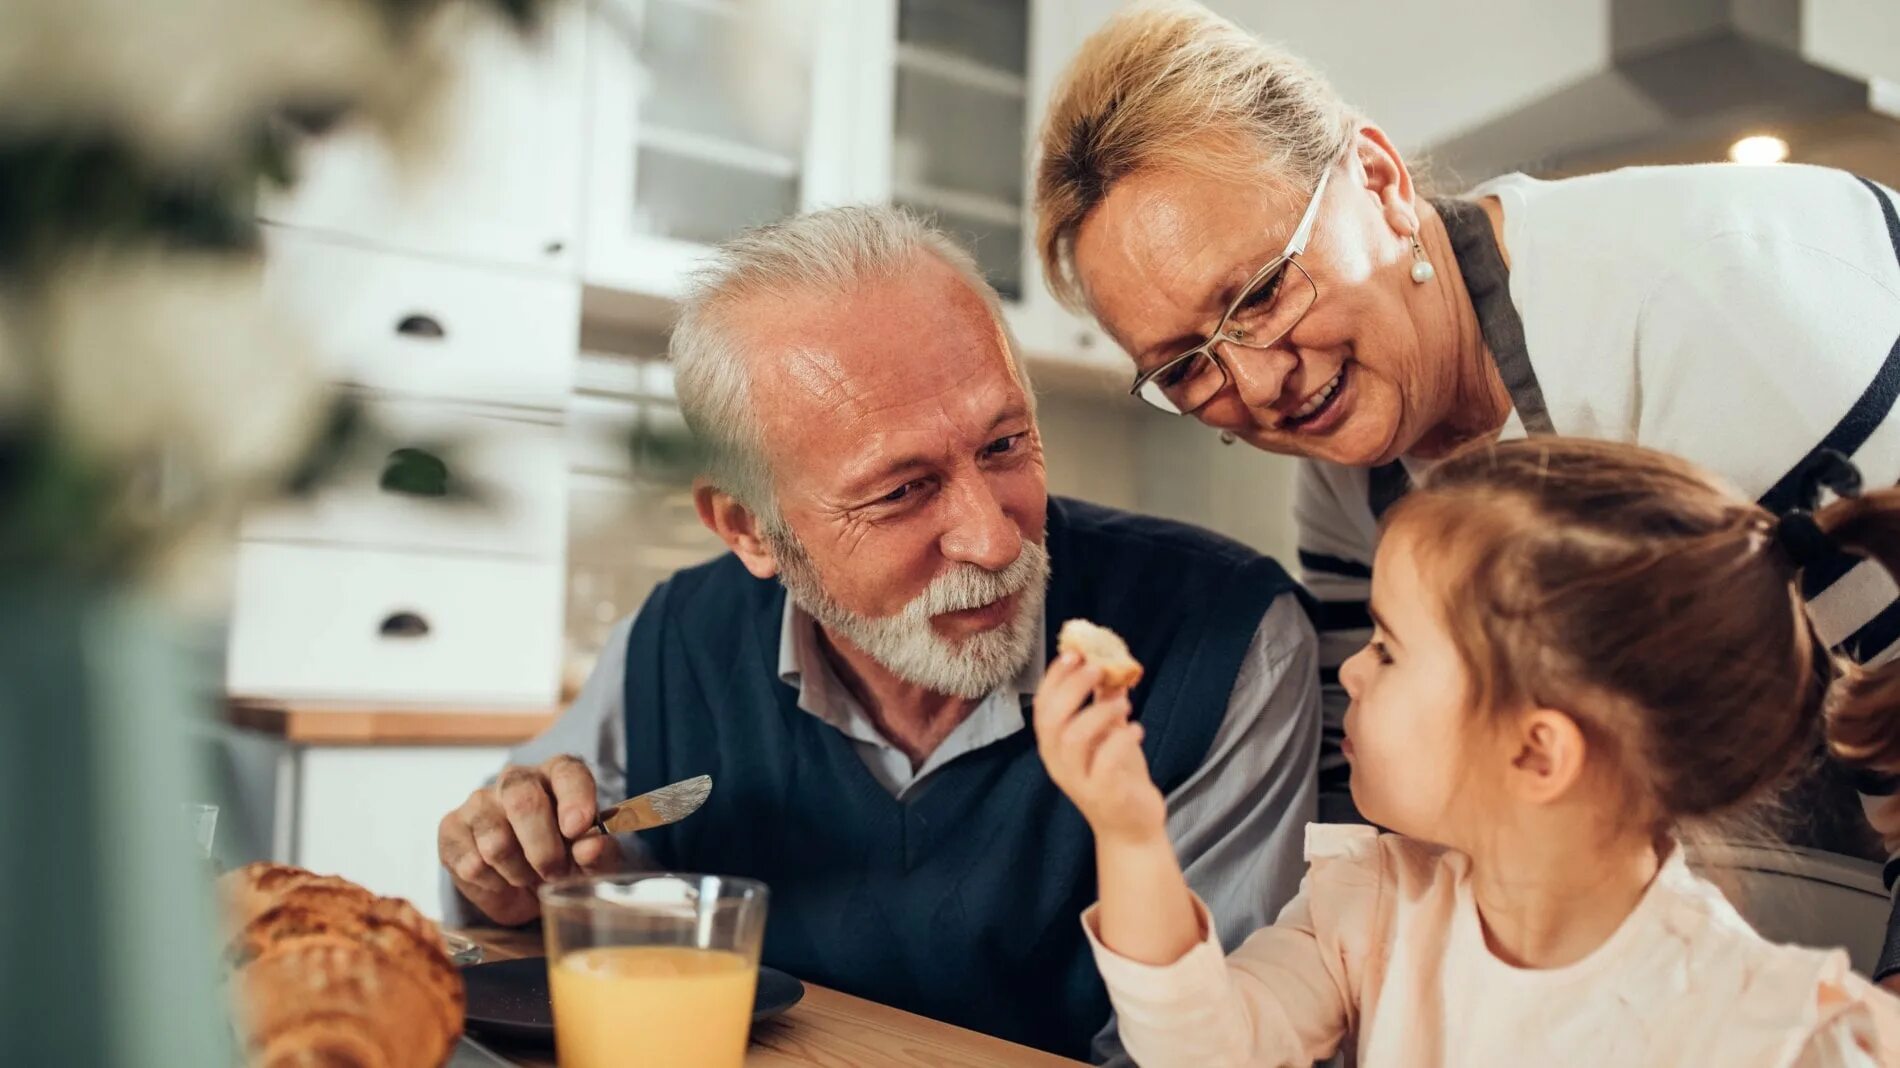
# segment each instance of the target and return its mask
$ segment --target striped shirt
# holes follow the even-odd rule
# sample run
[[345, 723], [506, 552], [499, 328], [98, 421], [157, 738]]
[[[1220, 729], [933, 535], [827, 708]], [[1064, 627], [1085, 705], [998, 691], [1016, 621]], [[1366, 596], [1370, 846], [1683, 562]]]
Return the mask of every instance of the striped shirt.
[[[1550, 183], [1515, 174], [1480, 186], [1469, 197], [1495, 196], [1502, 204], [1507, 271], [1483, 215], [1471, 201], [1439, 202], [1487, 342], [1514, 403], [1501, 439], [1551, 433], [1626, 441], [1677, 454], [1710, 468], [1777, 513], [1795, 505], [1797, 472], [1819, 448], [1833, 448], [1852, 456], [1868, 486], [1900, 484], [1900, 216], [1894, 191], [1840, 171], [1811, 166], [1636, 168]], [[1337, 751], [1346, 701], [1337, 684], [1337, 667], [1369, 638], [1368, 593], [1380, 516], [1426, 467], [1403, 459], [1379, 469], [1354, 469], [1310, 461], [1303, 465], [1296, 508], [1303, 576], [1317, 599], [1327, 723], [1321, 768], [1334, 782], [1344, 772]], [[1823, 639], [1864, 664], [1881, 664], [1900, 656], [1900, 589], [1878, 564], [1843, 555], [1803, 573], [1813, 618]], [[1887, 883], [1900, 879], [1900, 792], [1894, 778], [1861, 775], [1857, 781], [1867, 815], [1888, 850]]]

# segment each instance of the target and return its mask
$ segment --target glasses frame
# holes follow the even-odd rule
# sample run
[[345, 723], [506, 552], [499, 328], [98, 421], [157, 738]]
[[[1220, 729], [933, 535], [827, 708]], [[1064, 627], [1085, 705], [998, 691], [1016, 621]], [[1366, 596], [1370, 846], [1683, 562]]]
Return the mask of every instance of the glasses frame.
[[[1208, 398], [1192, 408], [1173, 411], [1169, 414], [1190, 415], [1204, 407], [1222, 392], [1233, 379], [1233, 373], [1216, 348], [1222, 344], [1232, 344], [1245, 348], [1263, 350], [1278, 344], [1303, 318], [1311, 305], [1283, 330], [1265, 340], [1246, 339], [1244, 331], [1230, 329], [1230, 322], [1244, 300], [1258, 285], [1278, 271], [1289, 269], [1298, 270], [1313, 289], [1315, 304], [1318, 298], [1318, 287], [1297, 260], [1306, 250], [1333, 167], [1329, 165], [1321, 176], [1297, 227], [1282, 252], [1253, 273], [1228, 305], [1215, 329], [1205, 341], [1136, 376], [1129, 390], [1129, 395], [1140, 397], [1142, 389], [1160, 375], [1198, 356], [1205, 355], [1222, 374], [1223, 382]], [[1144, 397], [1143, 401], [1158, 410], [1169, 411]]]

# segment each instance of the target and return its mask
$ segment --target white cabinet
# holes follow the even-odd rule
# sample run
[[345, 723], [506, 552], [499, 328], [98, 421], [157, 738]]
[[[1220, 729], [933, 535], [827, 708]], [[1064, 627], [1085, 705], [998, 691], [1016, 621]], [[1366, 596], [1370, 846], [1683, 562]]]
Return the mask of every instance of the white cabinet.
[[1064, 310], [1046, 289], [1035, 248], [1032, 202], [1037, 131], [1055, 82], [1087, 30], [1072, 0], [883, 0], [879, 38], [866, 41], [867, 62], [881, 73], [882, 83], [866, 105], [864, 123], [888, 132], [883, 157], [875, 162], [879, 198], [920, 211], [964, 242], [1004, 298], [1007, 316], [1021, 345], [1034, 358], [1098, 370], [1119, 369], [1120, 360], [1091, 321]]
[[239, 551], [226, 685], [238, 697], [440, 706], [548, 708], [557, 700], [561, 657], [564, 569], [561, 559], [515, 559], [360, 548], [344, 544], [304, 544], [246, 540]]
[[1087, 319], [1064, 310], [1046, 290], [1035, 253], [1031, 199], [1036, 129], [1055, 81], [1084, 35], [1108, 13], [1097, 0], [596, 0], [589, 42], [589, 175], [582, 277], [592, 286], [670, 301], [682, 296], [688, 276], [713, 246], [743, 228], [812, 208], [848, 202], [895, 202], [927, 215], [965, 242], [1004, 297], [1012, 329], [1031, 356], [1099, 373], [1124, 371], [1120, 356]]
[[861, 192], [854, 173], [854, 16], [861, 0], [592, 0], [588, 55], [588, 197], [582, 272], [589, 284], [671, 300], [681, 296], [687, 276], [713, 246], [745, 228], [819, 206], [858, 199]]
[[[343, 466], [326, 485], [310, 496], [285, 500], [252, 511], [245, 518], [241, 534], [248, 539], [342, 543], [366, 547], [558, 560], [566, 542], [564, 487], [567, 468], [563, 427], [550, 422], [465, 412], [440, 404], [376, 401], [365, 405], [379, 432], [390, 440]], [[410, 488], [389, 480], [390, 467], [403, 461], [403, 452], [426, 454], [417, 473], [425, 485]]]
[[506, 763], [507, 749], [483, 747], [455, 748], [431, 747], [366, 748], [312, 747], [291, 753], [294, 844], [287, 860], [318, 872], [340, 874], [378, 894], [406, 898], [431, 917], [440, 917], [440, 879], [436, 835], [438, 821]]
[[333, 378], [392, 395], [490, 404], [518, 408], [560, 409], [572, 387], [579, 331], [580, 293], [577, 282], [438, 260], [401, 251], [356, 246], [300, 228], [266, 227], [266, 292], [306, 333]]
[[864, 152], [872, 198], [906, 206], [930, 217], [966, 244], [1002, 295], [1013, 331], [1030, 357], [1101, 373], [1120, 370], [1121, 359], [1092, 322], [1061, 307], [1045, 286], [1036, 252], [1032, 205], [1037, 131], [1055, 81], [1093, 22], [1085, 21], [1074, 0], [880, 0], [861, 40], [868, 86], [859, 122], [884, 134], [880, 144]]
[[524, 42], [514, 30], [474, 5], [450, 5], [433, 30], [456, 40], [457, 67], [449, 73], [436, 123], [410, 157], [393, 153], [369, 130], [350, 123], [321, 135], [301, 153], [299, 183], [289, 195], [269, 197], [259, 208], [261, 218], [345, 238], [467, 261], [576, 274], [582, 179], [586, 19], [558, 4], [537, 37]]
[[[245, 517], [225, 682], [233, 693], [255, 698], [545, 708], [557, 699], [560, 675], [567, 511], [563, 422], [579, 346], [588, 16], [578, 3], [551, 5], [538, 34], [528, 40], [477, 5], [449, 5], [419, 32], [441, 35], [453, 60], [432, 130], [393, 153], [368, 129], [347, 124], [309, 139], [299, 150], [297, 188], [264, 200], [266, 291], [319, 351], [333, 380], [357, 388], [379, 445], [308, 499], [279, 503]], [[432, 477], [402, 485], [386, 476], [405, 467]]]

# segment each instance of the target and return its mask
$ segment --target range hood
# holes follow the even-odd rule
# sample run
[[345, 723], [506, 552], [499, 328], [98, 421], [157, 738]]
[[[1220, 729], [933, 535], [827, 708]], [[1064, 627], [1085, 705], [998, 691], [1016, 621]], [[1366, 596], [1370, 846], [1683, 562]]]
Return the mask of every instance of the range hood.
[[1426, 148], [1433, 165], [1468, 183], [1513, 170], [1553, 174], [1585, 168], [1589, 161], [1667, 156], [1673, 146], [1730, 139], [1767, 128], [1792, 128], [1869, 114], [1869, 83], [1813, 64], [1801, 56], [1803, 3], [1799, 0], [1609, 0], [1611, 62], [1607, 69], [1528, 103], [1506, 115]]

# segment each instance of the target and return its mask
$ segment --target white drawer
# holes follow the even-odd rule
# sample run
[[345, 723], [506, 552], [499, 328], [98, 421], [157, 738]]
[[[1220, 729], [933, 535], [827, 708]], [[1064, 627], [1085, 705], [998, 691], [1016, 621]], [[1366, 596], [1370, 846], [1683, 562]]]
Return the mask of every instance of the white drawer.
[[[566, 467], [562, 427], [464, 412], [429, 404], [380, 402], [367, 405], [367, 414], [392, 442], [337, 473], [321, 491], [306, 500], [275, 503], [247, 514], [242, 533], [248, 539], [339, 542], [357, 546], [440, 549], [540, 558], [559, 558], [566, 543]], [[419, 496], [382, 489], [381, 479], [391, 453], [398, 448], [419, 448], [441, 457], [447, 466], [450, 497]], [[464, 491], [474, 499], [459, 499], [454, 494]]]
[[571, 389], [579, 340], [580, 284], [575, 281], [457, 265], [340, 244], [306, 233], [274, 227], [266, 229], [266, 285], [269, 296], [304, 325], [314, 346], [338, 378], [396, 394], [560, 409]]
[[240, 547], [226, 682], [232, 695], [286, 699], [454, 703], [489, 706], [552, 707], [556, 700], [562, 641], [564, 567], [558, 562], [532, 562], [438, 556], [249, 542]]

